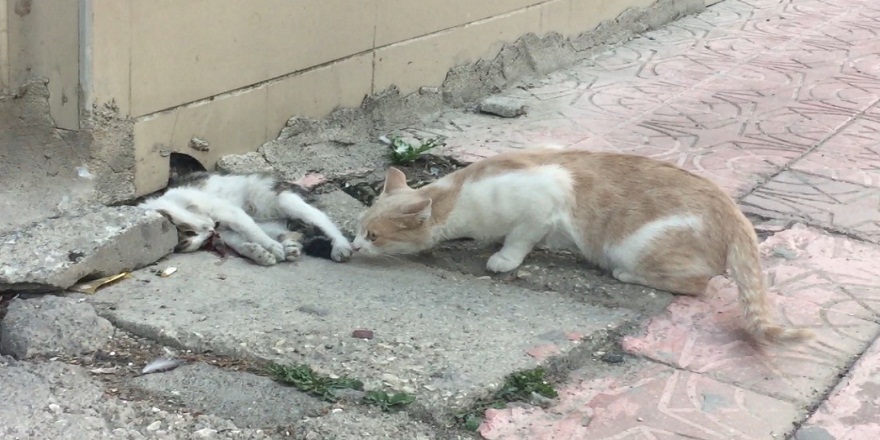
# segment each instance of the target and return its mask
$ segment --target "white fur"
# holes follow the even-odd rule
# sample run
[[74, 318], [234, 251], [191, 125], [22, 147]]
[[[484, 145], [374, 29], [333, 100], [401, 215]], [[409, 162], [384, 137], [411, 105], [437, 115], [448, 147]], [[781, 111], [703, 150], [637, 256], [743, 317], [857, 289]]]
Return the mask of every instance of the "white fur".
[[[295, 246], [280, 238], [282, 226], [288, 218], [303, 220], [321, 229], [332, 241], [331, 257], [336, 261], [346, 261], [352, 254], [351, 245], [338, 228], [324, 213], [308, 204], [296, 194], [288, 192], [277, 193], [274, 189], [275, 180], [268, 176], [253, 174], [249, 175], [212, 175], [202, 182], [200, 187], [188, 186], [169, 189], [164, 195], [148, 200], [141, 204], [142, 208], [164, 211], [177, 222], [192, 225], [198, 233], [181, 244], [178, 251], [186, 252], [201, 248], [214, 233], [215, 223], [219, 223], [220, 238], [238, 252], [262, 264], [271, 264], [291, 258]], [[262, 252], [249, 243], [254, 243], [267, 252]]]
[[503, 248], [490, 257], [486, 267], [491, 271], [504, 272], [516, 269], [535, 245], [550, 237], [555, 245], [578, 242], [571, 216], [574, 201], [572, 175], [559, 165], [546, 165], [531, 169], [514, 171], [489, 177], [473, 182], [465, 182], [448, 220], [434, 231], [434, 240], [439, 241], [447, 238], [468, 237], [484, 240], [504, 239]]
[[621, 278], [633, 278], [627, 274], [635, 271], [642, 256], [653, 240], [666, 234], [669, 230], [680, 229], [686, 229], [699, 230], [702, 226], [702, 217], [692, 214], [686, 215], [676, 215], [660, 218], [647, 223], [619, 242], [605, 246], [603, 266], [612, 269], [615, 277], [624, 282], [634, 282], [634, 280]]

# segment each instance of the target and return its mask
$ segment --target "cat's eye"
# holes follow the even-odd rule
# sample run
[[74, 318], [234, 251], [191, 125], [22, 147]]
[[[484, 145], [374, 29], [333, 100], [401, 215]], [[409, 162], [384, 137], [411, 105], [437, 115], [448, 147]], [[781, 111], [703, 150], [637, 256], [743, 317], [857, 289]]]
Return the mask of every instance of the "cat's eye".
[[197, 234], [198, 236], [197, 232], [190, 230], [188, 230], [184, 232], [184, 236], [187, 237], [195, 237]]
[[375, 241], [377, 238], [376, 234], [372, 232], [368, 232], [366, 236], [367, 240], [371, 242]]

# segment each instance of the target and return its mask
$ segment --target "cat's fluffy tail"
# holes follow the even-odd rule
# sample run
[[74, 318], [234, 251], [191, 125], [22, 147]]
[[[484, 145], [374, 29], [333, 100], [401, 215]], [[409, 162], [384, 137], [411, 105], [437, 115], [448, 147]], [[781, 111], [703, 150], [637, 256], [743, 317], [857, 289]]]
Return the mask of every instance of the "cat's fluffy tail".
[[772, 318], [772, 310], [761, 265], [756, 235], [749, 221], [740, 213], [737, 228], [734, 232], [728, 251], [727, 260], [727, 267], [739, 288], [740, 302], [742, 307], [747, 328], [751, 334], [761, 342], [782, 343], [799, 342], [813, 337], [813, 332], [806, 329], [787, 328], [774, 322]]

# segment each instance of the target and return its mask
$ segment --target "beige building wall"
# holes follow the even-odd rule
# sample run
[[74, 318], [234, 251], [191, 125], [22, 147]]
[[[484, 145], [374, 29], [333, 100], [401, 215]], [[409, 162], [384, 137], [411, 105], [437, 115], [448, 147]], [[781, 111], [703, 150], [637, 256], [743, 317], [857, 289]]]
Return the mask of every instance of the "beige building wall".
[[[133, 122], [134, 182], [138, 196], [164, 187], [168, 177], [168, 152], [175, 151], [191, 155], [210, 168], [222, 155], [252, 151], [277, 136], [289, 117], [296, 115], [321, 118], [337, 107], [357, 107], [366, 96], [396, 85], [404, 96], [424, 86], [440, 86], [450, 68], [496, 56], [503, 45], [527, 33], [577, 36], [631, 8], [650, 7], [656, 0], [287, 0], [0, 0], [0, 49], [0, 88], [19, 83], [26, 73], [49, 77], [52, 112], [58, 126], [69, 128], [79, 122], [77, 109], [108, 111]], [[187, 146], [194, 136], [208, 141], [211, 149], [201, 152]]]
[[79, 129], [79, 21], [77, 0], [0, 0], [0, 68], [0, 89], [8, 93], [34, 76], [45, 77], [49, 82], [51, 116], [58, 127], [72, 130]]

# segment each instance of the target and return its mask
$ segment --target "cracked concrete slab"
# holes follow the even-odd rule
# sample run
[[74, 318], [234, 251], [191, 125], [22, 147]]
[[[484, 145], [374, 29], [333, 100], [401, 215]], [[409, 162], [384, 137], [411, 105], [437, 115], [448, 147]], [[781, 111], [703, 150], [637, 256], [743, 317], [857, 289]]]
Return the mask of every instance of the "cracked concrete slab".
[[114, 334], [114, 329], [110, 322], [96, 315], [93, 307], [75, 299], [48, 295], [26, 300], [16, 298], [9, 305], [6, 314], [0, 322], [0, 354], [10, 355], [18, 359], [22, 359], [38, 355], [47, 357], [62, 355], [76, 355], [95, 351], [103, 347]]
[[129, 206], [113, 207], [83, 207], [69, 214], [33, 223], [10, 232], [0, 235], [0, 291], [8, 290], [32, 292], [41, 292], [66, 289], [83, 278], [108, 276], [146, 266], [171, 253], [177, 242], [176, 229], [160, 214]]
[[188, 408], [219, 416], [230, 420], [238, 426], [245, 428], [263, 428], [273, 426], [286, 426], [293, 425], [306, 416], [320, 414], [329, 410], [329, 404], [303, 394], [290, 387], [284, 386], [268, 378], [255, 375], [250, 373], [226, 371], [221, 368], [202, 363], [183, 366], [169, 372], [141, 376], [134, 379], [132, 385], [152, 393], [182, 401]]
[[[538, 292], [442, 271], [399, 260], [386, 261], [359, 259], [343, 264], [308, 258], [297, 264], [258, 269], [241, 259], [221, 260], [209, 253], [170, 256], [163, 264], [179, 267], [173, 276], [163, 279], [147, 271], [137, 271], [134, 279], [105, 288], [89, 299], [101, 314], [119, 327], [161, 342], [200, 351], [288, 363], [305, 363], [325, 374], [349, 375], [364, 381], [367, 389], [390, 389], [416, 394], [419, 404], [439, 418], [470, 403], [475, 397], [500, 384], [506, 374], [540, 365], [545, 353], [555, 353], [561, 358], [579, 355], [580, 337], [623, 324], [635, 314], [629, 311], [592, 305], [552, 292]], [[351, 337], [355, 329], [371, 329], [376, 337], [370, 340]]]
[[82, 368], [58, 362], [34, 363], [16, 361], [0, 355], [0, 381], [3, 385], [3, 397], [0, 401], [0, 434], [3, 438], [26, 439], [66, 439], [124, 438], [131, 439], [206, 438], [225, 439], [267, 439], [272, 437], [258, 429], [242, 429], [230, 422], [211, 415], [198, 415], [187, 412], [171, 413], [142, 402], [128, 402], [106, 396], [101, 386]]

